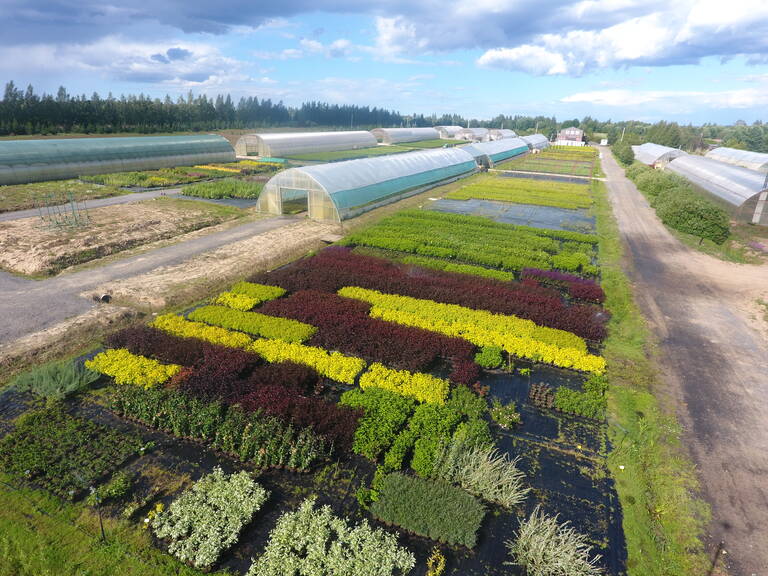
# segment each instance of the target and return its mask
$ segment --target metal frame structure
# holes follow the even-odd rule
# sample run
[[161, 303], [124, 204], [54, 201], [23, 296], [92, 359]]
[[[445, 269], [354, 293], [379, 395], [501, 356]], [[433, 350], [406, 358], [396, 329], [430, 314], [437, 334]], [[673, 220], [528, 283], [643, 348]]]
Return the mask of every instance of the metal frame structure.
[[287, 157], [309, 153], [330, 151], [351, 150], [374, 147], [378, 144], [375, 137], [369, 131], [332, 131], [328, 132], [258, 133], [247, 134], [238, 139], [235, 145], [235, 151], [238, 156], [254, 156], [274, 158]]
[[640, 145], [636, 145], [631, 147], [634, 153], [635, 160], [647, 165], [655, 167], [664, 167], [672, 160], [680, 156], [686, 155], [686, 152], [678, 149], [652, 143], [647, 143]]

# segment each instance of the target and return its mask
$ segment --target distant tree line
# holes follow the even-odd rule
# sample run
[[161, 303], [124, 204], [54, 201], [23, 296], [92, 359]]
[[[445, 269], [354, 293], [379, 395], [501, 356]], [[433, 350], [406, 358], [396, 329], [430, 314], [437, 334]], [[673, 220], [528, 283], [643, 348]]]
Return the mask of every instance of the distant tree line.
[[374, 127], [453, 125], [493, 128], [509, 128], [521, 134], [541, 133], [552, 139], [559, 130], [573, 126], [581, 128], [590, 142], [606, 138], [613, 144], [621, 140], [631, 145], [651, 142], [695, 152], [716, 144], [768, 153], [768, 125], [758, 121], [750, 125], [740, 121], [731, 127], [707, 123], [702, 126], [682, 125], [672, 122], [647, 123], [635, 121], [600, 121], [589, 116], [580, 120], [576, 118], [558, 122], [555, 116], [499, 115], [489, 120], [469, 119], [459, 115], [441, 115], [407, 114], [375, 107], [333, 104], [313, 101], [294, 107], [254, 96], [244, 97], [235, 103], [230, 95], [219, 95], [214, 98], [190, 93], [185, 97], [152, 98], [143, 94], [115, 97], [110, 93], [105, 98], [94, 92], [90, 97], [84, 95], [70, 95], [63, 86], [54, 94], [36, 94], [31, 84], [23, 91], [11, 81], [6, 84], [0, 107], [0, 135], [79, 133], [117, 133], [122, 132], [145, 133], [257, 128], [274, 126], [370, 129]]

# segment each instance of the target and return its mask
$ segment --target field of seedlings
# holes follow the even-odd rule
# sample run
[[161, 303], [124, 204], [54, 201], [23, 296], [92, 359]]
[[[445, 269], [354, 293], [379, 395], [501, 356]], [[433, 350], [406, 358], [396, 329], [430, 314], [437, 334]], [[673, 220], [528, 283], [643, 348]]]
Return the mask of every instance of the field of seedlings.
[[[432, 210], [404, 210], [347, 236], [341, 243], [267, 273], [258, 273], [195, 307], [116, 331], [81, 363], [46, 365], [22, 376], [0, 399], [0, 467], [2, 478], [19, 486], [40, 488], [144, 527], [155, 546], [184, 564], [164, 563], [158, 574], [224, 569], [246, 575], [469, 575], [624, 574], [626, 556], [616, 492], [606, 464], [606, 362], [602, 353], [608, 322], [595, 234], [502, 223], [485, 217]], [[551, 193], [563, 203], [589, 203], [589, 190], [550, 183]], [[494, 177], [473, 182], [480, 195], [485, 182], [493, 194]]]
[[511, 159], [498, 165], [498, 169], [512, 170], [581, 176], [592, 176], [595, 170], [595, 161], [598, 153], [596, 149], [592, 147], [552, 146], [537, 154], [529, 154], [522, 157]]

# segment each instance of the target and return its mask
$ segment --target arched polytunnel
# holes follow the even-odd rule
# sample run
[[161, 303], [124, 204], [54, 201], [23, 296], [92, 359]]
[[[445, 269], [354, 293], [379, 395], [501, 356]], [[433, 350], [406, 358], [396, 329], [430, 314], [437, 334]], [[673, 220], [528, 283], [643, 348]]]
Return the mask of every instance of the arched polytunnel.
[[686, 154], [686, 152], [678, 149], [652, 143], [646, 143], [644, 144], [631, 147], [634, 153], [635, 160], [650, 166], [663, 166], [675, 158]]
[[520, 138], [527, 143], [530, 149], [533, 150], [535, 149], [540, 150], [547, 148], [549, 145], [549, 141], [545, 135], [539, 134], [534, 134], [527, 136], [521, 136]]
[[500, 140], [475, 143], [462, 146], [460, 148], [472, 154], [478, 164], [489, 168], [500, 162], [529, 152], [528, 144], [519, 138], [507, 138]]
[[247, 134], [238, 139], [235, 145], [237, 156], [286, 157], [302, 154], [317, 152], [360, 149], [372, 147], [377, 145], [376, 139], [369, 131], [338, 131], [334, 132], [257, 133]]
[[724, 147], [719, 147], [707, 152], [706, 157], [715, 160], [726, 163], [743, 167], [752, 170], [764, 173], [768, 173], [768, 154], [730, 148]]
[[376, 128], [370, 132], [379, 141], [385, 144], [393, 144], [420, 141], [431, 140], [440, 138], [440, 133], [434, 128]]

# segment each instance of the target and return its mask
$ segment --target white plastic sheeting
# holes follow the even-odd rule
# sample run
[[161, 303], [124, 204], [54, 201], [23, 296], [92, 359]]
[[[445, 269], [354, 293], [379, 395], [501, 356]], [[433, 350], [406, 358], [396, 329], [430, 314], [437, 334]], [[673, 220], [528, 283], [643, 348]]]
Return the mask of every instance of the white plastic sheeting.
[[768, 212], [765, 208], [768, 191], [765, 174], [738, 166], [727, 164], [705, 157], [686, 154], [678, 157], [667, 164], [666, 169], [686, 178], [699, 188], [705, 191], [730, 208], [732, 213], [741, 219], [751, 220], [755, 224], [768, 224]]
[[520, 138], [527, 143], [531, 150], [536, 149], [541, 150], [547, 148], [549, 145], [549, 141], [545, 135], [539, 134], [535, 134], [527, 136], [521, 136]]
[[428, 140], [439, 139], [441, 134], [434, 128], [377, 128], [370, 131], [377, 140], [385, 144], [393, 144]]
[[440, 138], [445, 139], [454, 139], [459, 132], [463, 129], [461, 126], [435, 126], [434, 128], [439, 132]]
[[724, 147], [719, 147], [707, 152], [706, 157], [715, 160], [726, 163], [743, 167], [752, 170], [764, 173], [768, 173], [768, 154], [730, 148]]
[[669, 147], [652, 143], [647, 143], [631, 147], [634, 153], [635, 160], [650, 166], [663, 165], [678, 157], [686, 154], [684, 151]]
[[337, 131], [331, 132], [257, 133], [244, 135], [236, 142], [235, 151], [238, 156], [255, 156], [279, 158], [317, 152], [359, 149], [377, 146], [376, 138], [369, 131]]
[[486, 128], [476, 127], [474, 128], [464, 128], [456, 135], [456, 139], [466, 140], [476, 142], [487, 140], [489, 137], [489, 133], [490, 131]]
[[355, 216], [379, 206], [398, 200], [426, 189], [432, 186], [470, 174], [476, 170], [476, 164], [472, 155], [458, 148], [440, 148], [435, 149], [288, 169], [273, 176], [266, 184], [260, 195], [257, 207], [260, 211], [278, 214], [282, 214], [284, 201], [306, 199], [310, 218], [325, 221], [341, 221]]
[[459, 147], [472, 154], [478, 164], [490, 168], [495, 164], [503, 161], [529, 152], [528, 144], [520, 138], [504, 138], [506, 139], [469, 144]]
[[489, 140], [498, 140], [508, 138], [514, 138], [518, 136], [513, 130], [509, 129], [491, 129], [489, 133]]

